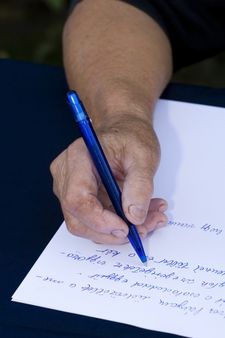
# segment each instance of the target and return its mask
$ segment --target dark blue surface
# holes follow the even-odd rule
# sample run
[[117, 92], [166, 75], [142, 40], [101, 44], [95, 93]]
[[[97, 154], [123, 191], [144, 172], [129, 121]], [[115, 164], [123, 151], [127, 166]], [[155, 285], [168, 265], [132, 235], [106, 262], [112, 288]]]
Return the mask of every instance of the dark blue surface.
[[[51, 162], [78, 134], [71, 114], [65, 102], [67, 87], [62, 68], [5, 60], [0, 60], [0, 98], [1, 120], [0, 126], [1, 148], [0, 182], [1, 192], [0, 196], [1, 216], [0, 257], [1, 278], [0, 287], [0, 338], [57, 338], [75, 337], [90, 338], [100, 337], [151, 338], [168, 338], [173, 336], [141, 329], [130, 326], [62, 312], [11, 302], [11, 296], [62, 222], [62, 216], [59, 205], [52, 192], [52, 181], [49, 168]], [[174, 85], [168, 87], [163, 97], [173, 99], [224, 106], [225, 102], [225, 91], [198, 87]]]

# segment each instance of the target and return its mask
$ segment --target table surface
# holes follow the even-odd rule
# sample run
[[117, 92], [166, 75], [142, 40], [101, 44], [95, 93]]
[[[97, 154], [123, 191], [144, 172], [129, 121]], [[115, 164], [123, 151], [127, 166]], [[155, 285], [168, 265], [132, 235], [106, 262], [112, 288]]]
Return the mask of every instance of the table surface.
[[[0, 265], [1, 269], [0, 288], [0, 337], [28, 338], [64, 338], [74, 337], [79, 338], [116, 337], [171, 338], [176, 336], [158, 332], [154, 332], [108, 321], [77, 315], [11, 302], [11, 297], [14, 292], [60, 225], [63, 219], [59, 204], [52, 191], [52, 180], [49, 170], [50, 162], [79, 135], [68, 108], [65, 103], [65, 95], [67, 87], [63, 69], [59, 67], [6, 60], [0, 60], [0, 65], [1, 131], [1, 164], [0, 168], [1, 192], [0, 196], [1, 214]], [[225, 107], [225, 90], [190, 86], [171, 83], [162, 95], [163, 98]]]

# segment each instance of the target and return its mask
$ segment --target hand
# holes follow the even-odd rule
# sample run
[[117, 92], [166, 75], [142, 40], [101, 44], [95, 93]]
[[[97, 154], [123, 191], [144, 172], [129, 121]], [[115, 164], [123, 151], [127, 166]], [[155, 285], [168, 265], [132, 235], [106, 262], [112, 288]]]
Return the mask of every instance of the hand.
[[[158, 226], [165, 224], [167, 219], [164, 213], [167, 207], [166, 201], [159, 198], [152, 199], [153, 187], [153, 178], [159, 162], [160, 152], [158, 141], [150, 122], [134, 117], [124, 115], [121, 117], [107, 122], [96, 130], [101, 144], [117, 181], [122, 191], [122, 203], [125, 214], [129, 221], [137, 225], [138, 230], [142, 238]], [[60, 201], [65, 220], [69, 231], [75, 235], [90, 239], [98, 243], [119, 244], [127, 242], [128, 227], [115, 213], [90, 157], [87, 149], [82, 139], [78, 139], [74, 142], [52, 162], [50, 170], [53, 176], [53, 189]]]

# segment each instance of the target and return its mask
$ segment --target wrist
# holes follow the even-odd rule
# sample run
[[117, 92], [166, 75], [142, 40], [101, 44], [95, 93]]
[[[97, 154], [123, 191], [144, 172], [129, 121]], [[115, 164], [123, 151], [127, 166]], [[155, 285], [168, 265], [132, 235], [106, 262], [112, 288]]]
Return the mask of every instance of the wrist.
[[101, 128], [102, 125], [112, 124], [117, 121], [133, 119], [143, 121], [148, 125], [152, 125], [152, 119], [155, 103], [156, 100], [146, 93], [145, 90], [134, 84], [129, 84], [124, 81], [117, 80], [112, 83], [104, 84], [100, 88], [96, 87], [91, 90], [90, 86], [87, 95], [83, 95], [85, 104], [96, 128]]

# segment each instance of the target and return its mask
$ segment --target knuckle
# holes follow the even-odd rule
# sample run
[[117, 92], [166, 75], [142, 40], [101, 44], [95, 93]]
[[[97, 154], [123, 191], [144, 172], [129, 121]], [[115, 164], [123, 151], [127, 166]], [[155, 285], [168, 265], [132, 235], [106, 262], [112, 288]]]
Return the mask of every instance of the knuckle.
[[79, 204], [78, 198], [75, 194], [67, 192], [63, 197], [61, 202], [62, 206], [63, 209], [68, 211], [74, 213], [74, 211], [78, 208]]
[[82, 195], [82, 193], [78, 191], [74, 192], [75, 191], [71, 192], [67, 192], [63, 199], [63, 204], [62, 202], [64, 209], [65, 209], [71, 212], [75, 215], [79, 215], [82, 214], [87, 213], [96, 209], [96, 199], [95, 197], [91, 195], [85, 194]]
[[85, 204], [87, 208], [91, 210], [96, 209], [97, 206], [96, 203], [97, 205], [96, 201], [96, 197], [94, 195], [88, 194], [89, 195], [85, 196]]
[[66, 165], [65, 166], [66, 151], [62, 152], [57, 158], [54, 159], [50, 165], [49, 170], [50, 168], [50, 172], [53, 177], [53, 179], [58, 178], [62, 179], [65, 175]]
[[84, 146], [84, 144], [82, 138], [79, 138], [74, 141], [74, 142], [69, 145], [67, 149], [68, 157], [72, 157], [72, 158], [85, 149]]

